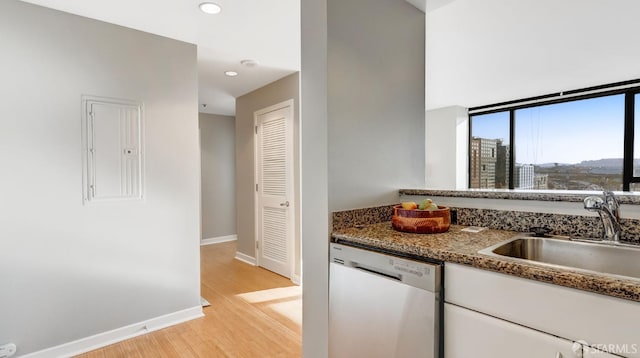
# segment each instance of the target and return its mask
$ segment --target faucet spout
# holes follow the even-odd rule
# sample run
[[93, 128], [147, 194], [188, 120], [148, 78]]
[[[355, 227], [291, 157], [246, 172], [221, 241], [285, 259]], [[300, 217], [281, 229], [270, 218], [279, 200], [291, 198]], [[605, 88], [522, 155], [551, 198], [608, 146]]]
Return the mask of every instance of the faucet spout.
[[602, 221], [603, 227], [603, 240], [609, 241], [618, 244], [621, 234], [621, 230], [619, 222], [619, 203], [612, 192], [604, 192], [602, 197], [596, 196], [589, 196], [584, 199], [584, 207], [586, 210], [598, 213]]

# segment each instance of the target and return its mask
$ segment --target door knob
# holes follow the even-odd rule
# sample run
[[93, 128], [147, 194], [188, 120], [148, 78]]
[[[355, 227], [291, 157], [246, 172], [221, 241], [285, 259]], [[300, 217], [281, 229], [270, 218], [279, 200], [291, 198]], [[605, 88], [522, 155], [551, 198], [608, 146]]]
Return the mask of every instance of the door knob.
[[289, 201], [287, 201], [283, 203], [278, 204], [281, 206], [284, 207], [288, 207], [290, 206]]

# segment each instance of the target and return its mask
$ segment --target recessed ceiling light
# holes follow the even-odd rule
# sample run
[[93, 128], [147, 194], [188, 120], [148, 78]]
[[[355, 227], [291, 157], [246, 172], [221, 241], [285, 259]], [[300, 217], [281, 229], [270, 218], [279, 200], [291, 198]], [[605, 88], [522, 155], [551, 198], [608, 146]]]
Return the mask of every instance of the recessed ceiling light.
[[227, 76], [232, 77], [238, 76], [238, 72], [234, 71], [226, 71], [223, 73]]
[[248, 59], [244, 59], [246, 60], [242, 60], [241, 63], [243, 66], [251, 68], [252, 67], [257, 67], [259, 64], [259, 62], [254, 60]]
[[202, 11], [208, 14], [216, 14], [220, 13], [222, 9], [221, 8], [220, 6], [214, 3], [210, 2], [204, 2], [199, 5], [199, 6]]

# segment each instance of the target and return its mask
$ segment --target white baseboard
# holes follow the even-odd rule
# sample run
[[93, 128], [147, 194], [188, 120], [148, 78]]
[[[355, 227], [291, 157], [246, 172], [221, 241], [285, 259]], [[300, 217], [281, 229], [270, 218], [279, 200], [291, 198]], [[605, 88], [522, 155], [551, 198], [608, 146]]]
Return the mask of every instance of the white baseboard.
[[226, 235], [228, 236], [223, 236], [211, 238], [203, 239], [201, 241], [201, 246], [204, 245], [216, 244], [226, 242], [237, 240], [237, 235]]
[[294, 274], [291, 279], [291, 281], [295, 284], [299, 286], [301, 284], [301, 280], [300, 275], [298, 275]]
[[202, 309], [201, 305], [186, 309], [137, 323], [77, 340], [22, 356], [23, 358], [71, 357], [128, 339], [190, 320], [203, 317]]
[[256, 266], [256, 258], [242, 253], [240, 252], [236, 252], [235, 259], [244, 262], [253, 266]]

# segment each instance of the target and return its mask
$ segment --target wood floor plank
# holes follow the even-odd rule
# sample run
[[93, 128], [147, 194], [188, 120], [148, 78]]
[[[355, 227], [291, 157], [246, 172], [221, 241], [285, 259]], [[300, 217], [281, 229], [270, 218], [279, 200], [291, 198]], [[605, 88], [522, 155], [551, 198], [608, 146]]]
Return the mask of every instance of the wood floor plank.
[[287, 279], [264, 269], [252, 266], [234, 259], [236, 248], [235, 241], [201, 247], [201, 293], [212, 305], [203, 309], [205, 317], [167, 328], [109, 346], [78, 356], [82, 358], [157, 357], [203, 358], [218, 357], [248, 358], [259, 357], [301, 357], [301, 290]]

